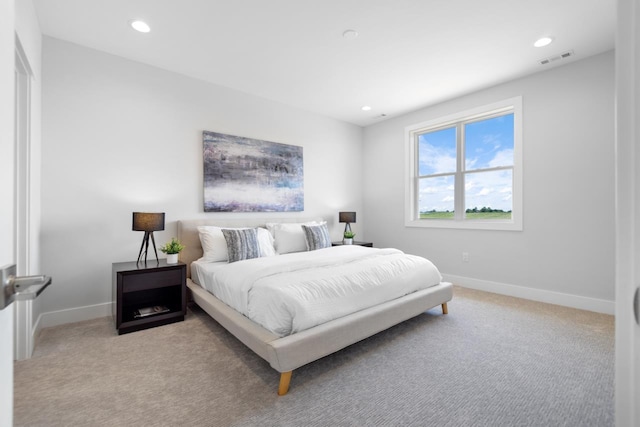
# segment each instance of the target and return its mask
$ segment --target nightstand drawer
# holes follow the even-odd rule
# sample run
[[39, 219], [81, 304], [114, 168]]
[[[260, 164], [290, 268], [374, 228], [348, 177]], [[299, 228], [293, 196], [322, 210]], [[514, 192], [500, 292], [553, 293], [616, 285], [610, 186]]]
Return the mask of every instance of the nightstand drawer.
[[125, 293], [178, 285], [182, 283], [182, 269], [164, 269], [166, 270], [155, 272], [146, 272], [143, 274], [133, 274], [121, 275], [122, 279], [122, 292]]

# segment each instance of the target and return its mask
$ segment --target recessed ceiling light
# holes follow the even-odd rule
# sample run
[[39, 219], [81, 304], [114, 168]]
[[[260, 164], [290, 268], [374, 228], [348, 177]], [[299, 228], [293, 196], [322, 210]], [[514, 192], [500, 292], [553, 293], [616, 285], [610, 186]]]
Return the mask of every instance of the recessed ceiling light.
[[371, 107], [367, 105], [363, 106], [361, 108], [362, 111], [370, 111], [371, 109]]
[[552, 43], [554, 38], [546, 36], [548, 37], [543, 37], [535, 41], [534, 46], [537, 47], [543, 47], [548, 45]]
[[343, 37], [346, 39], [356, 39], [354, 38], [358, 37], [358, 32], [354, 30], [348, 29], [350, 30], [345, 30], [343, 33]]
[[145, 33], [146, 33], [150, 32], [150, 28], [148, 24], [143, 21], [139, 20], [131, 20], [130, 23], [131, 27], [140, 32]]

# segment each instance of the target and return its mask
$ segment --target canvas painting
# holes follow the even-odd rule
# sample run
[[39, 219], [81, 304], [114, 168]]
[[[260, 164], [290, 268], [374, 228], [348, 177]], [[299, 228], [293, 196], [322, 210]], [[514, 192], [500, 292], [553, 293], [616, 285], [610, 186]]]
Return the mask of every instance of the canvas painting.
[[271, 212], [304, 211], [303, 147], [213, 132], [203, 131], [204, 151], [204, 212]]

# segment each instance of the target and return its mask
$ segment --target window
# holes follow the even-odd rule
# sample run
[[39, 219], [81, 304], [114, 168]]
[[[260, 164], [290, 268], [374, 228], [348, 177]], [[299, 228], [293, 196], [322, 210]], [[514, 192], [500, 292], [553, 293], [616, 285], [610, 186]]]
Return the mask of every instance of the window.
[[406, 226], [423, 227], [489, 229], [500, 230], [522, 230], [522, 103], [521, 96], [490, 105], [411, 126], [406, 129], [407, 145], [407, 163]]

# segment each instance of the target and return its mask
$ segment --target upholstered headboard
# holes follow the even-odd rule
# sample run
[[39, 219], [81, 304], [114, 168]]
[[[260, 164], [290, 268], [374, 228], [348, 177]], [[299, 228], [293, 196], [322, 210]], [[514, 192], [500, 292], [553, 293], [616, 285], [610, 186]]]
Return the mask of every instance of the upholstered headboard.
[[223, 227], [265, 227], [266, 223], [271, 222], [294, 223], [312, 221], [322, 221], [322, 218], [305, 218], [301, 217], [297, 218], [263, 218], [225, 219], [204, 219], [184, 220], [178, 221], [178, 240], [186, 247], [179, 255], [179, 260], [187, 265], [187, 277], [191, 277], [190, 272], [190, 264], [194, 261], [202, 257], [203, 253], [197, 228], [198, 226], [207, 225]]

